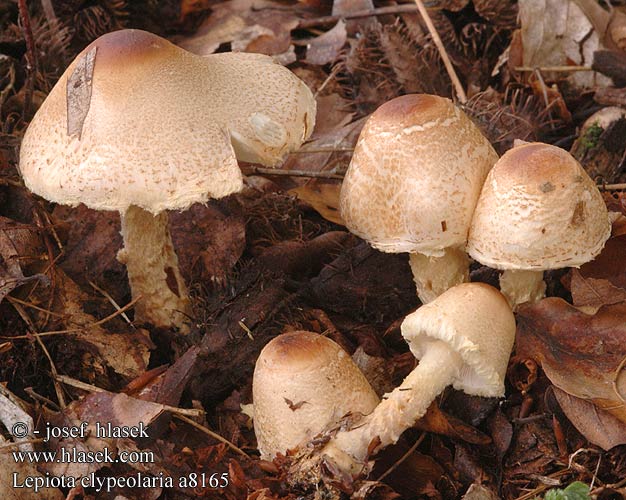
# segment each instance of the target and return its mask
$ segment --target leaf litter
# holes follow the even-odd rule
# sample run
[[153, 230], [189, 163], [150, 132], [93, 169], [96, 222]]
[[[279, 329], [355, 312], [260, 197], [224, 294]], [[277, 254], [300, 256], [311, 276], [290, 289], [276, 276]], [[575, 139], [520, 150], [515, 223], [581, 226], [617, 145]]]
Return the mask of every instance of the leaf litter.
[[[231, 484], [224, 488], [115, 489], [105, 496], [88, 491], [48, 489], [44, 498], [167, 498], [290, 499], [315, 497], [287, 487], [287, 463], [258, 461], [250, 418], [240, 410], [251, 402], [251, 375], [257, 355], [269, 340], [283, 331], [306, 329], [330, 336], [358, 359], [382, 393], [390, 389], [416, 364], [399, 334], [400, 320], [418, 306], [406, 257], [377, 252], [344, 230], [338, 209], [340, 181], [365, 118], [383, 102], [403, 93], [426, 92], [452, 97], [452, 86], [432, 39], [418, 13], [406, 11], [351, 17], [389, 4], [364, 0], [286, 2], [268, 0], [135, 2], [95, 1], [32, 5], [35, 45], [41, 50], [32, 93], [27, 92], [27, 45], [13, 5], [0, 15], [0, 321], [3, 390], [14, 393], [35, 426], [89, 421], [131, 426], [141, 421], [149, 425], [149, 440], [122, 438], [61, 440], [33, 444], [38, 450], [151, 451], [156, 460], [133, 464], [72, 464], [74, 474], [93, 472], [102, 477], [141, 473], [179, 478], [195, 474], [228, 473]], [[316, 94], [319, 121], [312, 139], [280, 167], [292, 176], [265, 174], [249, 177], [244, 192], [170, 217], [174, 242], [193, 301], [194, 328], [185, 339], [164, 331], [135, 329], [125, 270], [115, 258], [121, 242], [117, 215], [46, 204], [23, 189], [16, 167], [19, 142], [30, 118], [69, 60], [98, 35], [123, 26], [150, 29], [201, 55], [232, 50], [267, 53], [290, 67]], [[368, 480], [334, 476], [343, 498], [532, 498], [552, 486], [564, 488], [573, 481], [597, 482], [596, 493], [623, 490], [626, 473], [625, 361], [626, 283], [623, 194], [616, 192], [605, 199], [616, 215], [613, 234], [599, 258], [579, 269], [546, 275], [551, 297], [518, 311], [517, 347], [509, 367], [507, 394], [501, 402], [447, 390], [420, 422], [379, 458]], [[563, 2], [450, 0], [429, 7], [432, 20], [470, 97], [464, 108], [502, 154], [518, 139], [547, 141], [570, 149], [586, 119], [609, 101], [626, 102], [621, 92], [626, 76], [619, 64], [626, 24], [622, 1], [609, 7], [581, 0]], [[623, 146], [610, 129], [571, 149], [600, 183], [624, 182]], [[21, 475], [44, 474], [46, 466], [17, 465], [3, 452], [0, 479], [1, 497], [18, 498], [7, 484], [7, 471], [18, 470]], [[89, 85], [77, 85], [74, 132], [79, 134]], [[476, 265], [471, 272], [474, 279], [496, 282], [494, 272]], [[568, 67], [593, 64], [596, 71], [567, 71]], [[66, 464], [50, 464], [47, 471], [59, 475]]]

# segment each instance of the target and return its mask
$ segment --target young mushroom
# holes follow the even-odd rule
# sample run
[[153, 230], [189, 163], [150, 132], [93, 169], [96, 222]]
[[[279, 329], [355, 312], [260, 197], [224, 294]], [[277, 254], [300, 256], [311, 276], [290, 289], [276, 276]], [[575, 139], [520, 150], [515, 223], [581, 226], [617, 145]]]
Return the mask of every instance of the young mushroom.
[[350, 412], [357, 414], [369, 414], [379, 402], [378, 397], [349, 355], [337, 344], [324, 336], [304, 331], [281, 334], [266, 345], [257, 359], [253, 380], [254, 427], [262, 459], [272, 460], [277, 453], [283, 453], [312, 438]]
[[493, 287], [480, 283], [464, 283], [451, 288], [432, 301], [406, 317], [400, 328], [414, 355], [420, 360], [419, 364], [405, 379], [401, 385], [385, 396], [380, 404], [350, 430], [338, 432], [322, 452], [340, 464], [346, 464], [346, 457], [351, 457], [353, 470], [357, 470], [371, 451], [375, 452], [397, 441], [402, 433], [422, 417], [433, 400], [449, 385], [468, 394], [486, 397], [501, 397], [504, 393], [504, 378], [515, 336], [515, 322], [513, 314], [504, 297]]
[[450, 287], [468, 280], [469, 260], [464, 250], [472, 215], [484, 180], [498, 157], [491, 145], [467, 116], [448, 99], [436, 96], [415, 94], [398, 97], [380, 106], [368, 119], [361, 133], [342, 186], [340, 203], [341, 215], [349, 230], [367, 241], [378, 250], [391, 253], [408, 252], [418, 295], [423, 304], [431, 301]]
[[488, 175], [474, 213], [468, 241], [468, 253], [480, 263], [504, 271], [500, 278], [500, 288], [513, 308], [524, 302], [534, 302], [544, 297], [546, 285], [543, 281], [543, 270], [578, 267], [599, 254], [610, 234], [611, 226], [606, 206], [597, 187], [577, 161], [567, 152], [557, 147], [541, 143], [527, 143], [513, 148], [505, 153]]
[[294, 74], [265, 55], [241, 53], [223, 53], [202, 57], [186, 52], [160, 37], [141, 30], [119, 30], [100, 37], [83, 50], [62, 75], [31, 122], [22, 143], [19, 168], [29, 190], [53, 202], [74, 206], [83, 203], [92, 209], [120, 211], [124, 246], [118, 257], [127, 267], [133, 297], [142, 296], [135, 308], [135, 318], [162, 327], [178, 327], [185, 332], [189, 303], [185, 284], [180, 274], [168, 227], [167, 210], [184, 210], [194, 203], [225, 196], [242, 189], [242, 176], [236, 159], [272, 166], [301, 144], [312, 133], [316, 106], [311, 91]]

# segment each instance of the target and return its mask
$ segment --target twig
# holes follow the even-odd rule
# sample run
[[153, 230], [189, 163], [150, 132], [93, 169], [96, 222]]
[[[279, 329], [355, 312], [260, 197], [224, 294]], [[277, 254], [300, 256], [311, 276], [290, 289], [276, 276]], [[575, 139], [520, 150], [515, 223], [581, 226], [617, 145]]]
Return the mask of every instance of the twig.
[[174, 416], [178, 419], [190, 425], [204, 433], [225, 444], [229, 447], [234, 451], [243, 456], [249, 458], [249, 455], [242, 450], [234, 444], [218, 434], [212, 431], [206, 427], [199, 424], [191, 419], [184, 416], [175, 414]]
[[605, 191], [612, 190], [622, 190], [626, 189], [626, 183], [620, 183], [616, 184], [599, 184], [597, 187], [601, 190], [607, 190]]
[[55, 411], [60, 411], [61, 408], [53, 401], [46, 397], [39, 394], [34, 391], [32, 387], [27, 387], [23, 390], [33, 399], [47, 404]]
[[10, 303], [17, 303], [24, 306], [40, 311], [53, 316], [61, 318], [65, 316], [65, 315], [51, 311], [48, 309], [43, 308], [31, 303], [17, 298], [9, 295], [5, 297]]
[[26, 335], [7, 337], [0, 337], [3, 338], [12, 340], [19, 339], [30, 339], [33, 337], [39, 337], [62, 334], [73, 333], [84, 331], [94, 327], [95, 326], [99, 326], [109, 321], [135, 305], [136, 302], [142, 298], [142, 295], [139, 295], [130, 302], [117, 311], [106, 317], [89, 325], [79, 328], [33, 333]]
[[324, 153], [347, 152], [353, 152], [355, 148], [351, 147], [339, 148], [335, 148], [329, 147], [331, 148], [319, 148], [301, 149], [294, 151], [290, 152], [290, 154], [303, 154]]
[[414, 452], [424, 439], [426, 435], [426, 432], [422, 432], [420, 436], [407, 452], [388, 469], [376, 480], [381, 481], [386, 477], [392, 472], [402, 463]]
[[428, 13], [426, 8], [421, 0], [414, 0], [417, 6], [418, 10], [424, 21], [430, 33], [443, 61], [447, 71], [456, 91], [458, 101], [462, 104], [467, 103], [467, 97], [464, 89], [456, 73], [445, 48], [441, 39]]
[[393, 14], [412, 13], [417, 11], [417, 7], [412, 5], [400, 5], [394, 6], [362, 10], [343, 15], [337, 15], [325, 16], [312, 19], [305, 19], [300, 21], [297, 26], [297, 29], [307, 29], [307, 28], [334, 24], [343, 19], [355, 19]]
[[[97, 393], [110, 392], [106, 390], [83, 382], [64, 375], [56, 375], [56, 380], [72, 387], [91, 392]], [[205, 413], [203, 410], [182, 408], [172, 406], [161, 403], [147, 401], [147, 402], [159, 405], [165, 410], [177, 415], [197, 417], [203, 416]], [[130, 395], [126, 394], [129, 398], [138, 399]], [[145, 400], [140, 400], [145, 402]]]
[[37, 62], [34, 39], [26, 0], [18, 0], [18, 8], [24, 36], [26, 42], [27, 50], [26, 59], [27, 65], [26, 67], [29, 73], [28, 80], [26, 87], [23, 112], [23, 118], [26, 120], [29, 115], [33, 97], [37, 68]]
[[[98, 286], [89, 279], [89, 284], [97, 291], [101, 293], [113, 306], [119, 313], [122, 308], [118, 304], [111, 296], [110, 294]], [[121, 312], [120, 314], [129, 325], [134, 328], [134, 326], [131, 321], [128, 317], [125, 312]]]
[[[45, 345], [38, 335], [35, 339], [42, 349], [50, 364], [51, 372], [53, 376], [53, 383], [60, 407], [62, 408], [66, 406], [62, 388], [55, 379], [58, 374], [56, 367]], [[12, 303], [13, 307], [24, 321], [33, 335], [37, 335], [35, 326], [31, 319], [24, 310], [20, 304]], [[30, 336], [26, 335], [27, 339]]]
[[543, 66], [539, 67], [523, 66], [515, 67], [514, 70], [520, 72], [532, 72], [536, 71], [545, 72], [569, 72], [590, 71], [594, 71], [593, 68], [586, 66], [576, 66], [574, 65], [570, 66], [565, 65], [561, 66]]
[[322, 172], [298, 170], [291, 170], [257, 167], [252, 166], [243, 168], [245, 175], [249, 175], [258, 174], [272, 176], [282, 176], [305, 177], [331, 179], [343, 179], [344, 175], [333, 172]]

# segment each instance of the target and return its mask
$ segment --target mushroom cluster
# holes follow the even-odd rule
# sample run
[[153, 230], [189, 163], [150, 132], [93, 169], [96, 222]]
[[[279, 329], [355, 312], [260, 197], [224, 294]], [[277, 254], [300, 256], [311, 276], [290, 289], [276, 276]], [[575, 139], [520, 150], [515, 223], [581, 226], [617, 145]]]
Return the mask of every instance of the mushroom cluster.
[[384, 252], [410, 254], [410, 263], [419, 298], [424, 303], [431, 301], [450, 287], [468, 280], [469, 260], [464, 250], [473, 212], [486, 176], [499, 157], [492, 146], [468, 117], [448, 99], [432, 95], [412, 94], [395, 98], [379, 107], [368, 119], [360, 135], [341, 189], [340, 209], [342, 217], [350, 231], [366, 240], [375, 248]]
[[493, 287], [480, 283], [464, 283], [451, 288], [407, 317], [402, 324], [402, 334], [420, 363], [403, 382], [380, 402], [347, 354], [322, 336], [306, 332], [297, 332], [278, 337], [268, 344], [257, 362], [253, 383], [253, 396], [256, 433], [262, 457], [271, 458], [278, 452], [284, 452], [335, 423], [349, 411], [366, 414], [355, 425], [335, 432], [322, 452], [342, 469], [354, 473], [362, 469], [369, 453], [377, 451], [393, 443], [424, 414], [434, 398], [450, 385], [469, 394], [488, 397], [501, 397], [504, 393], [504, 378], [515, 335], [515, 318], [505, 298]]
[[237, 159], [273, 166], [308, 138], [313, 129], [316, 107], [312, 92], [295, 75], [268, 56], [248, 53], [223, 53], [202, 57], [190, 53], [153, 34], [139, 30], [120, 30], [102, 36], [85, 48], [64, 72], [31, 122], [22, 143], [19, 167], [27, 188], [51, 201], [73, 206], [83, 203], [92, 209], [120, 211], [124, 246], [118, 257], [127, 267], [133, 298], [141, 297], [135, 308], [135, 320], [149, 322], [158, 327], [179, 327], [184, 332], [189, 311], [189, 301], [169, 232], [167, 210], [184, 210], [194, 203], [225, 196], [242, 189], [242, 178]]
[[[468, 118], [447, 99], [424, 95], [406, 95], [382, 105], [368, 120], [359, 139], [341, 191], [341, 212], [348, 228], [384, 252], [408, 252], [419, 296], [424, 305], [404, 319], [400, 331], [419, 363], [398, 387], [375, 404], [373, 398], [357, 407], [357, 402], [345, 396], [353, 387], [347, 380], [359, 378], [352, 374], [344, 379], [330, 362], [325, 370], [295, 368], [283, 357], [270, 357], [275, 378], [268, 380], [263, 371], [268, 363], [265, 351], [260, 357], [254, 379], [255, 426], [262, 455], [269, 458], [300, 443], [326, 428], [333, 427], [319, 456], [331, 459], [339, 469], [354, 474], [364, 470], [369, 455], [397, 441], [402, 433], [423, 416], [434, 398], [450, 385], [471, 395], [500, 398], [504, 393], [504, 378], [515, 336], [514, 306], [522, 302], [538, 300], [545, 294], [542, 270], [578, 266], [594, 258], [602, 249], [611, 229], [608, 213], [598, 189], [577, 161], [563, 149], [540, 143], [526, 143], [514, 147], [499, 160], [490, 145]], [[290, 407], [290, 428], [297, 436], [267, 450], [267, 432], [280, 426], [267, 415], [267, 392], [280, 401], [280, 394], [291, 394], [276, 404]], [[484, 283], [467, 283], [469, 262], [465, 249], [471, 257], [484, 264], [504, 271], [500, 279], [501, 292]], [[343, 412], [365, 413], [364, 417], [351, 424], [336, 425]], [[294, 416], [310, 400], [323, 420], [314, 422], [305, 412]], [[308, 387], [318, 382], [321, 393], [332, 387], [341, 402], [317, 393], [309, 395]], [[295, 410], [291, 405], [294, 386], [300, 402]], [[312, 342], [311, 334], [301, 334], [302, 341]]]

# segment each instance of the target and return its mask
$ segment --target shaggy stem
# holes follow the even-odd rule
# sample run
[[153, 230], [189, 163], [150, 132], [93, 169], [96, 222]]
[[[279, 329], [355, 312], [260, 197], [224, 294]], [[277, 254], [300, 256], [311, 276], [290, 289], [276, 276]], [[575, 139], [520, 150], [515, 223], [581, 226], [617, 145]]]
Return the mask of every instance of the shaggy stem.
[[139, 322], [147, 322], [162, 328], [176, 327], [184, 333], [189, 332], [187, 313], [189, 313], [189, 300], [186, 287], [179, 271], [177, 259], [168, 227], [168, 217], [166, 211], [155, 216], [149, 212], [138, 207], [132, 206], [121, 217], [121, 232], [125, 246], [118, 252], [118, 260], [126, 265], [133, 299], [141, 294], [141, 299], [135, 307], [135, 320]]
[[[358, 423], [356, 428], [346, 431], [341, 431], [332, 439], [324, 450], [324, 453], [334, 459], [338, 466], [345, 470], [355, 470], [358, 463], [363, 463], [367, 456], [370, 444], [377, 437], [380, 441], [377, 450], [396, 442], [404, 431], [414, 425], [417, 420], [423, 416], [434, 399], [451, 383], [461, 370], [463, 363], [461, 356], [453, 350], [443, 341], [433, 340], [424, 350], [424, 355], [417, 366], [405, 379], [401, 385], [385, 396], [375, 409]], [[346, 455], [351, 457], [357, 462], [347, 465]]]
[[543, 271], [517, 270], [505, 270], [500, 277], [500, 288], [502, 293], [506, 298], [513, 310], [520, 304], [527, 302], [535, 302], [542, 299], [545, 295], [546, 285], [543, 279]]
[[430, 302], [450, 288], [461, 283], [469, 281], [469, 259], [467, 255], [463, 250], [456, 248], [446, 248], [442, 257], [431, 257], [418, 253], [410, 254], [410, 264], [416, 286], [418, 296], [423, 304]]

